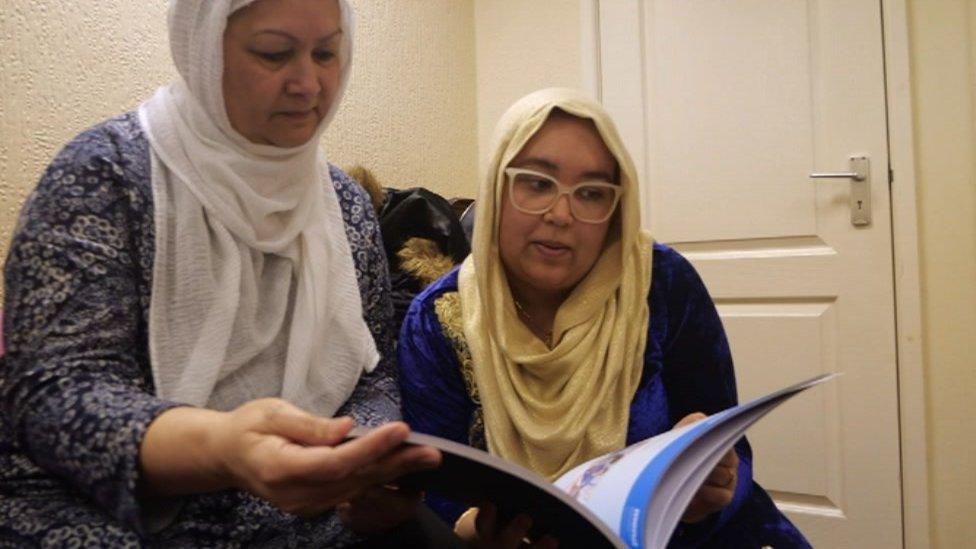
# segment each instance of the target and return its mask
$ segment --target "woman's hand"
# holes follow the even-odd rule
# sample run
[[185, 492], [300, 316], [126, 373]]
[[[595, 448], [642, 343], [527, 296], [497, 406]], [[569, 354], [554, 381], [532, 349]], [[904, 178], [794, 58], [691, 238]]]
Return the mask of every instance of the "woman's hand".
[[[531, 518], [523, 514], [517, 516], [502, 528], [498, 523], [497, 510], [494, 505], [487, 503], [479, 507], [470, 509], [460, 517], [455, 526], [455, 532], [469, 547], [481, 549], [503, 549], [524, 547], [523, 540], [527, 537], [532, 524]], [[526, 547], [541, 549], [555, 549], [558, 545], [558, 541], [550, 536], [546, 536]]]
[[160, 415], [150, 426], [143, 441], [140, 458], [143, 470], [143, 489], [151, 495], [166, 496], [212, 491], [232, 487], [244, 489], [268, 501], [285, 512], [306, 517], [329, 511], [341, 502], [353, 500], [369, 487], [385, 484], [407, 473], [436, 466], [441, 459], [438, 450], [424, 447], [400, 447], [410, 431], [404, 423], [392, 423], [379, 428], [360, 438], [341, 443], [353, 426], [351, 418], [330, 419], [313, 416], [280, 399], [259, 399], [226, 413], [192, 408], [175, 408]]
[[[737, 475], [739, 460], [734, 448], [726, 453], [711, 472], [694, 496], [682, 517], [682, 522], [691, 523], [699, 522], [713, 513], [721, 510], [732, 501], [737, 483]], [[694, 423], [706, 418], [705, 414], [697, 412], [688, 415], [681, 419], [674, 427], [677, 428]]]

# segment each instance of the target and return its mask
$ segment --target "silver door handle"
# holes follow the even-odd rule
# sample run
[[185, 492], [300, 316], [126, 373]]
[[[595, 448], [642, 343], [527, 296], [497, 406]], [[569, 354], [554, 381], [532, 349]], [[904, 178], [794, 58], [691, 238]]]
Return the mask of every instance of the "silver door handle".
[[809, 178], [820, 179], [845, 178], [852, 179], [856, 181], [862, 181], [865, 179], [863, 175], [855, 172], [828, 172], [824, 173], [810, 173]]
[[871, 223], [870, 161], [867, 156], [850, 156], [850, 172], [816, 172], [808, 175], [813, 179], [833, 179], [838, 178], [851, 180], [850, 206], [851, 210], [851, 223], [856, 226], [865, 226]]

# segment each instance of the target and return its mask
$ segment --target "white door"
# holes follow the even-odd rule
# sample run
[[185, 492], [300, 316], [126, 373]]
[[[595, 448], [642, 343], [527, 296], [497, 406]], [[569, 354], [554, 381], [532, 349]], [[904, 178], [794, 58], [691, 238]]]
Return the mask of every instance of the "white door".
[[[843, 377], [793, 400], [751, 429], [756, 477], [816, 547], [902, 547], [902, 533], [892, 258], [881, 12], [880, 0], [600, 0], [598, 9], [599, 93], [617, 121], [642, 172], [648, 224], [657, 239], [673, 245], [695, 264], [714, 297], [730, 336], [742, 400], [822, 372], [843, 372]], [[867, 156], [870, 162], [869, 197], [859, 197], [861, 209], [871, 208], [871, 224], [855, 226], [852, 222], [850, 179], [811, 179], [810, 172], [848, 172], [850, 156]]]

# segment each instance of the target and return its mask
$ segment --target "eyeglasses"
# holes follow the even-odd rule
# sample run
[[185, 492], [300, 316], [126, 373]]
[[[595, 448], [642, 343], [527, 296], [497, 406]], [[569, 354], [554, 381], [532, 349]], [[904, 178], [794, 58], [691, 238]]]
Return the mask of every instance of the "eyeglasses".
[[595, 224], [601, 223], [609, 219], [614, 212], [622, 191], [620, 186], [609, 182], [599, 181], [585, 181], [572, 186], [564, 185], [551, 176], [531, 170], [511, 167], [504, 170], [509, 184], [509, 197], [512, 204], [519, 211], [530, 214], [544, 214], [553, 208], [563, 194], [569, 195], [570, 210], [575, 219], [581, 222]]

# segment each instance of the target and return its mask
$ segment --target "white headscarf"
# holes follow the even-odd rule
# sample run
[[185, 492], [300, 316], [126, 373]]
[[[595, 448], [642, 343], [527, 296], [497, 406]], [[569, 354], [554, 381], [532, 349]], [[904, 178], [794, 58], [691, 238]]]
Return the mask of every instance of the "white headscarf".
[[149, 325], [150, 356], [157, 394], [164, 398], [226, 411], [254, 398], [278, 395], [311, 412], [330, 417], [349, 398], [362, 372], [374, 368], [378, 360], [376, 346], [363, 319], [360, 294], [343, 219], [319, 137], [332, 118], [347, 83], [352, 54], [353, 14], [346, 0], [340, 0], [343, 36], [340, 90], [314, 136], [307, 144], [289, 149], [251, 143], [230, 126], [222, 93], [223, 37], [229, 15], [254, 0], [171, 0], [169, 26], [173, 59], [182, 79], [161, 89], [138, 110], [150, 143], [155, 214], [156, 243]]

